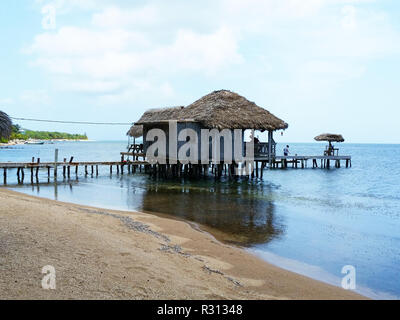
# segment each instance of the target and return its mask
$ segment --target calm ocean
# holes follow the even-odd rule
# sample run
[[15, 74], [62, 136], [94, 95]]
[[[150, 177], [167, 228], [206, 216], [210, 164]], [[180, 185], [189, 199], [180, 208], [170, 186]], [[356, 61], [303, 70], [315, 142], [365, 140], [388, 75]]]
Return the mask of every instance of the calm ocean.
[[[136, 210], [167, 215], [197, 223], [223, 241], [236, 244], [244, 247], [268, 261], [284, 268], [339, 286], [343, 277], [342, 268], [349, 264], [356, 268], [357, 291], [374, 298], [400, 298], [400, 145], [356, 144], [343, 143], [339, 146], [341, 155], [352, 155], [352, 168], [330, 169], [278, 169], [265, 171], [263, 180], [244, 179], [215, 181], [211, 178], [194, 181], [156, 181], [143, 174], [110, 176], [108, 167], [101, 170], [99, 177], [84, 177], [82, 170], [77, 180], [72, 173], [72, 181], [64, 181], [60, 177], [57, 184], [47, 182], [47, 172], [41, 172], [39, 184], [30, 185], [29, 173], [24, 186], [17, 186], [15, 173], [9, 174], [9, 188], [29, 194], [64, 201], [113, 209]], [[54, 160], [54, 148], [60, 149], [60, 159], [74, 156], [76, 161], [116, 161], [120, 159], [119, 152], [126, 150], [127, 141], [114, 142], [64, 142], [42, 145], [26, 145], [0, 149], [0, 162], [15, 161], [31, 161], [32, 157], [40, 157], [42, 162]], [[316, 155], [321, 154], [325, 144], [316, 143], [306, 144], [295, 143], [290, 145], [291, 154]], [[277, 150], [284, 149], [281, 143]]]

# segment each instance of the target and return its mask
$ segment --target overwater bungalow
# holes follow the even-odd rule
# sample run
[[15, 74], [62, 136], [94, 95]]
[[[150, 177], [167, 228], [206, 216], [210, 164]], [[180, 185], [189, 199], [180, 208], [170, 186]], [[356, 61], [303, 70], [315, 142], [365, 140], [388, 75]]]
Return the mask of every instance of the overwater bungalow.
[[[187, 142], [178, 140], [179, 133], [185, 129], [191, 129], [195, 131], [200, 138], [202, 129], [216, 129], [220, 132], [226, 129], [232, 134], [229, 135], [233, 142], [235, 129], [241, 129], [243, 134], [241, 138], [243, 143], [245, 137], [244, 130], [255, 130], [263, 132], [268, 131], [268, 141], [260, 142], [255, 143], [254, 157], [262, 157], [271, 161], [275, 157], [276, 151], [276, 144], [273, 138], [273, 132], [277, 130], [284, 130], [288, 128], [288, 124], [265, 109], [259, 106], [236, 93], [226, 90], [219, 91], [215, 91], [205, 96], [186, 107], [182, 107], [184, 106], [159, 109], [153, 109], [146, 111], [130, 130], [127, 134], [135, 138], [143, 136], [143, 152], [145, 153], [154, 141], [152, 140], [147, 140], [147, 133], [152, 129], [161, 129], [166, 135], [167, 145], [172, 141], [176, 144], [178, 149]], [[170, 121], [176, 121], [177, 127], [177, 136], [171, 140], [169, 136], [169, 125]], [[224, 144], [227, 143], [226, 138], [220, 140], [220, 160], [224, 161], [225, 157], [224, 150]], [[201, 142], [201, 138], [198, 141], [198, 160], [200, 161], [202, 149]], [[210, 160], [212, 155], [212, 139], [208, 140]], [[172, 157], [168, 152], [169, 146], [167, 146], [167, 159]]]

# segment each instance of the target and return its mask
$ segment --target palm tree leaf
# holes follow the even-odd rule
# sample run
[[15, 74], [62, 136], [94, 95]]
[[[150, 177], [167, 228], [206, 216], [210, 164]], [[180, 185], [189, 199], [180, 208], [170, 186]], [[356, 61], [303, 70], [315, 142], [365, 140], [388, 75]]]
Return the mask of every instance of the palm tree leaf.
[[10, 137], [12, 130], [12, 122], [8, 115], [5, 113], [1, 111], [0, 112], [0, 138], [6, 138], [6, 139]]

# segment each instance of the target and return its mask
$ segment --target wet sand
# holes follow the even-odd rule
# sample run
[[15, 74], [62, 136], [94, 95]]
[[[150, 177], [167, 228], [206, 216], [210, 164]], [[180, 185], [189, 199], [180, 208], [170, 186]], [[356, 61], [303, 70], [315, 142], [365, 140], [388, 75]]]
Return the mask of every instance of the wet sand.
[[[269, 264], [241, 249], [220, 243], [208, 234], [192, 228], [188, 223], [143, 213], [127, 212], [94, 208], [33, 197], [1, 188], [0, 196], [0, 299], [364, 299], [360, 295], [279, 268]], [[43, 290], [41, 283], [43, 277], [42, 268], [48, 265], [54, 266], [56, 271], [56, 290]]]

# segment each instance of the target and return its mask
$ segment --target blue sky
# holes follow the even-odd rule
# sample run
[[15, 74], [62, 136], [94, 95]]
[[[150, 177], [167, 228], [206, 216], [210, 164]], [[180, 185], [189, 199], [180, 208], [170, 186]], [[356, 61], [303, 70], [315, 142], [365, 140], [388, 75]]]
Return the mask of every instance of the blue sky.
[[[0, 60], [0, 109], [15, 117], [19, 117], [87, 121], [134, 122], [147, 108], [181, 105], [187, 105], [213, 90], [228, 89], [245, 96], [289, 123], [289, 128], [278, 141], [311, 142], [314, 136], [323, 132], [342, 133], [348, 142], [399, 143], [400, 59], [400, 2], [395, 0], [279, 0], [126, 1], [85, 0], [22, 0], [0, 2], [0, 35], [1, 39]], [[19, 122], [25, 128], [87, 133], [91, 139], [124, 139], [128, 127], [100, 127]]]

